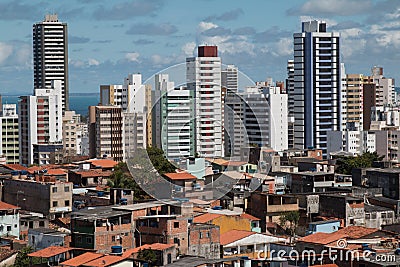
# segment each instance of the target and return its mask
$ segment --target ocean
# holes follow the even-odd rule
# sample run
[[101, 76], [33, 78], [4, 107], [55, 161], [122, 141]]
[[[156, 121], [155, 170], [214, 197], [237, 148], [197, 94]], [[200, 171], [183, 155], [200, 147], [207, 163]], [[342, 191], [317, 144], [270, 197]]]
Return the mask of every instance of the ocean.
[[[88, 115], [88, 106], [98, 105], [100, 97], [98, 93], [92, 93], [90, 94], [86, 93], [82, 94], [76, 93], [71, 93], [69, 97], [70, 101], [70, 110], [74, 110], [77, 113], [85, 116]], [[3, 104], [17, 104], [20, 96], [6, 95], [1, 96], [3, 100]]]

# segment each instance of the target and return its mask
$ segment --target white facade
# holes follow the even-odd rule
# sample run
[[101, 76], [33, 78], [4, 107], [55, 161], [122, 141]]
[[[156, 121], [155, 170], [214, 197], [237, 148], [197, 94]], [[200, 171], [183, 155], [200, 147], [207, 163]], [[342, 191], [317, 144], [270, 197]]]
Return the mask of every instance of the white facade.
[[62, 108], [63, 106], [61, 90], [62, 90], [62, 82], [57, 80], [52, 82], [52, 87], [43, 89], [34, 89], [34, 96], [22, 96], [19, 102], [19, 108], [18, 110], [20, 119], [19, 124], [20, 132], [19, 136], [20, 148], [20, 163], [29, 165], [34, 163], [33, 158], [33, 145], [58, 144], [62, 144]]
[[33, 52], [34, 74], [34, 88], [50, 88], [53, 80], [57, 80], [61, 81], [62, 107], [63, 112], [69, 109], [69, 97], [68, 74], [68, 43], [67, 24], [58, 21], [58, 17], [55, 15], [46, 15], [44, 21], [33, 24]]
[[187, 73], [186, 71], [188, 89], [194, 91], [195, 99], [195, 130], [196, 152], [202, 157], [224, 157], [223, 132], [222, 100], [221, 83], [221, 59], [215, 53], [214, 56], [194, 57], [186, 59]]
[[18, 115], [16, 112], [16, 104], [3, 104], [3, 108], [2, 115], [0, 118], [1, 123], [0, 142], [0, 155], [6, 159], [4, 163], [11, 164], [15, 164], [19, 163], [19, 134]]
[[124, 155], [123, 156], [125, 161], [133, 156], [135, 151], [139, 148], [140, 149], [146, 149], [146, 113], [133, 113], [123, 112], [122, 115], [122, 135], [123, 151]]
[[172, 90], [164, 91], [162, 93], [162, 106], [161, 108], [162, 112], [161, 116], [162, 124], [162, 133], [161, 137], [162, 143], [162, 148], [168, 159], [177, 161], [181, 158], [194, 157], [194, 130], [193, 107], [193, 91], [187, 90], [187, 87], [179, 87]]
[[340, 91], [341, 83], [340, 64], [339, 33], [331, 32], [326, 32], [326, 23], [322, 21], [310, 21], [302, 23], [302, 33], [294, 33], [294, 90], [293, 94], [294, 104], [294, 147], [301, 149], [312, 147], [322, 149], [324, 157], [327, 153], [327, 132], [340, 130], [341, 123], [340, 118]]
[[226, 88], [227, 92], [228, 93], [232, 92], [235, 93], [238, 91], [238, 69], [236, 66], [232, 65], [228, 65], [226, 68], [221, 71], [221, 85]]

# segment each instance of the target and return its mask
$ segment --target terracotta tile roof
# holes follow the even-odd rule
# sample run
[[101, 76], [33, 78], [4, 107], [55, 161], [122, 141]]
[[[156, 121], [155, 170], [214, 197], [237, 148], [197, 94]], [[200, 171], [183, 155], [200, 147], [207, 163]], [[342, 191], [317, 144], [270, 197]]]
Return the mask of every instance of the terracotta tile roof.
[[216, 159], [212, 158], [206, 158], [206, 160], [214, 164], [221, 165], [223, 165], [227, 163], [229, 161], [219, 158]]
[[168, 249], [176, 246], [173, 244], [166, 244], [158, 243], [154, 243], [152, 244], [147, 244], [131, 249], [128, 250], [123, 253], [123, 257], [127, 257], [134, 253], [138, 253], [141, 250], [151, 249], [152, 250], [158, 250], [160, 251]]
[[113, 160], [107, 159], [92, 159], [87, 161], [88, 162], [97, 167], [106, 168], [112, 168], [119, 163]]
[[260, 221], [260, 219], [256, 217], [246, 213], [244, 213], [240, 215], [240, 217], [248, 219], [252, 221]]
[[299, 241], [310, 243], [314, 243], [319, 244], [326, 245], [328, 244], [347, 237], [347, 235], [342, 233], [342, 234], [337, 232], [331, 233], [327, 233], [317, 232], [317, 233], [306, 236], [299, 239]]
[[110, 176], [112, 173], [109, 171], [92, 170], [89, 170], [85, 171], [77, 171], [73, 173], [80, 175], [82, 177], [99, 177]]
[[67, 173], [67, 171], [63, 169], [48, 169], [46, 173], [48, 175], [66, 175]]
[[206, 223], [211, 221], [224, 215], [220, 214], [204, 213], [206, 214], [204, 214], [194, 217], [193, 222], [196, 223]]
[[254, 232], [242, 230], [230, 230], [232, 231], [225, 232], [225, 233], [220, 235], [220, 244], [222, 245], [226, 245], [232, 243], [236, 241], [252, 235], [257, 233]]
[[0, 210], [10, 210], [19, 209], [19, 207], [9, 204], [5, 202], [0, 201]]
[[166, 173], [163, 175], [172, 180], [185, 180], [196, 179], [198, 178], [189, 173], [185, 172], [181, 172], [179, 173]]
[[28, 171], [28, 168], [25, 167], [19, 164], [4, 164], [3, 166], [11, 170], [19, 171], [22, 170]]
[[71, 250], [71, 248], [56, 246], [51, 246], [44, 249], [28, 254], [29, 257], [34, 257], [47, 258], [67, 252]]
[[103, 257], [103, 254], [99, 254], [91, 252], [87, 252], [83, 254], [68, 260], [61, 263], [60, 265], [62, 266], [66, 266], [77, 267], [83, 265], [83, 264], [94, 260], [98, 258]]
[[85, 263], [81, 266], [99, 267], [97, 266], [108, 266], [112, 264], [116, 263], [125, 259], [125, 257], [119, 256], [110, 255], [106, 255], [106, 256], [101, 257]]
[[360, 238], [376, 232], [380, 230], [373, 228], [368, 228], [361, 226], [349, 226], [339, 230], [336, 232], [335, 233], [339, 234], [343, 234], [348, 236], [349, 238], [354, 239]]
[[56, 219], [58, 220], [64, 224], [67, 225], [71, 223], [71, 218], [69, 217], [61, 217]]

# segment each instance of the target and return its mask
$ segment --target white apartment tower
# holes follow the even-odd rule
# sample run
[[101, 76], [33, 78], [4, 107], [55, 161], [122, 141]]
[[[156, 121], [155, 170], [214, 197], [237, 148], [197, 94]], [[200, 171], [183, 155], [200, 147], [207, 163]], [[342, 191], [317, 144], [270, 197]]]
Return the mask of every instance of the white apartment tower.
[[302, 22], [302, 33], [294, 33], [294, 88], [293, 93], [294, 103], [294, 147], [301, 149], [312, 147], [322, 149], [324, 155], [326, 158], [327, 148], [327, 132], [340, 130], [340, 93], [341, 88], [339, 34], [335, 32], [327, 32], [325, 21], [315, 21]]
[[[62, 93], [62, 80], [54, 80], [50, 88], [38, 89], [34, 89], [34, 96], [21, 96], [18, 104], [19, 122], [20, 164], [30, 165], [34, 163], [41, 164], [47, 164], [59, 160], [50, 158], [48, 152], [58, 152], [49, 150], [57, 150], [60, 145], [62, 151]], [[46, 152], [44, 146], [48, 146]], [[42, 151], [33, 151], [36, 149]]]
[[19, 137], [18, 115], [16, 109], [16, 104], [2, 104], [3, 108], [2, 115], [0, 118], [1, 123], [0, 142], [0, 155], [5, 157], [5, 163], [10, 164], [15, 164], [19, 163], [19, 140], [18, 135]]
[[223, 123], [221, 79], [221, 60], [218, 55], [216, 46], [198, 46], [198, 57], [186, 58], [187, 74], [187, 87], [194, 92], [195, 118], [195, 133], [196, 151], [199, 156], [204, 157], [224, 157], [223, 132]]
[[67, 23], [59, 22], [57, 14], [53, 14], [49, 15], [46, 15], [44, 21], [33, 24], [33, 53], [34, 75], [34, 88], [50, 88], [52, 80], [57, 80], [61, 81], [62, 107], [63, 112], [69, 109], [69, 94], [68, 71], [68, 50]]

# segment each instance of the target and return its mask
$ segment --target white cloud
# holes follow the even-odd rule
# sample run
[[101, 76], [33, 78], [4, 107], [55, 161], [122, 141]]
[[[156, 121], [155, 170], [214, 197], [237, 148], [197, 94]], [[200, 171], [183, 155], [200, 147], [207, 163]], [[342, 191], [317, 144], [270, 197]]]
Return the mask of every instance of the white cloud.
[[184, 55], [189, 57], [194, 55], [194, 52], [196, 48], [196, 43], [194, 42], [190, 42], [185, 44], [184, 44], [181, 49], [184, 54]]
[[288, 10], [288, 14], [293, 15], [297, 15], [301, 14], [306, 15], [320, 14], [325, 15], [338, 15], [347, 16], [366, 13], [371, 10], [373, 6], [371, 1], [361, 0], [334, 0], [336, 1], [328, 0], [309, 0], [299, 7], [299, 6], [294, 7]]
[[4, 63], [6, 59], [10, 57], [13, 51], [13, 46], [5, 43], [4, 42], [0, 42], [0, 64], [2, 64]]
[[98, 66], [100, 63], [98, 60], [91, 58], [88, 60], [88, 65], [91, 66]]
[[130, 53], [126, 53], [125, 55], [125, 59], [126, 59], [132, 62], [139, 62], [139, 59], [138, 59], [140, 55], [140, 54], [136, 52], [132, 52]]

